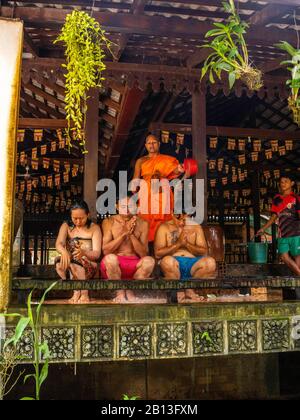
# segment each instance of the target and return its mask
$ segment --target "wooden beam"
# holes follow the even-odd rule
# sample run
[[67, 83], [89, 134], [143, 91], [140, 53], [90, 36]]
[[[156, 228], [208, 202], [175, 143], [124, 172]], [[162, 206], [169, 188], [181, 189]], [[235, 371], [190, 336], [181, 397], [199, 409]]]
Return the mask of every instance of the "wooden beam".
[[45, 114], [44, 114], [38, 109], [34, 108], [34, 106], [21, 100], [20, 103], [20, 114], [21, 116], [21, 111], [23, 111], [27, 114], [29, 114], [25, 116], [28, 117], [32, 119], [36, 119], [45, 118]]
[[[118, 44], [118, 48], [115, 54], [114, 61], [119, 61], [120, 58], [125, 49], [130, 38], [130, 34], [121, 34]], [[143, 13], [147, 0], [133, 0], [133, 3], [132, 3], [130, 12], [135, 15], [139, 15]]]
[[[220, 0], [178, 0], [179, 3], [191, 5], [206, 6], [212, 6], [219, 7], [219, 9], [222, 5]], [[248, 2], [245, 7], [248, 10], [258, 10], [260, 9], [260, 5], [256, 3], [250, 2], [248, 0]], [[157, 3], [164, 2], [165, 4], [165, 0], [156, 0]], [[263, 0], [266, 1], [268, 0]]]
[[[86, 8], [92, 7], [94, 2], [93, 0], [51, 0], [51, 4], [50, 2], [49, 0], [40, 0], [39, 3], [48, 5], [50, 4], [60, 5], [77, 6], [82, 6]], [[97, 1], [94, 6], [97, 7], [102, 8], [124, 10], [129, 10], [130, 8], [130, 4], [128, 3], [122, 3], [116, 2], [116, 3], [109, 0], [100, 1], [98, 0]], [[28, 3], [28, 0], [20, 0], [22, 1], [18, 1], [18, 3]], [[2, 0], [3, 5], [8, 2], [5, 0], [5, 2]]]
[[207, 218], [207, 200], [208, 196], [207, 191], [207, 158], [206, 135], [206, 97], [205, 93], [200, 90], [195, 90], [192, 94], [192, 142], [193, 158], [197, 160], [198, 166], [198, 173], [196, 176], [197, 179], [204, 180], [204, 220], [202, 221], [206, 222]]
[[[254, 224], [254, 229], [255, 233], [259, 230], [261, 226], [260, 207], [260, 172], [258, 167], [250, 174], [251, 182], [251, 196], [253, 208]], [[256, 241], [258, 241], [258, 239], [256, 236]]]
[[150, 131], [159, 137], [159, 133], [156, 133], [152, 128], [152, 124], [159, 120], [166, 109], [168, 108], [169, 104], [173, 102], [172, 99], [173, 95], [165, 93], [157, 108], [154, 113], [152, 120], [149, 124], [141, 133], [140, 138], [135, 151], [132, 157], [131, 162], [135, 162], [135, 161], [141, 154], [145, 146], [145, 140], [146, 136]]
[[45, 104], [41, 102], [29, 95], [24, 92], [22, 92], [20, 96], [28, 102], [36, 106], [38, 108], [43, 110], [49, 114], [49, 115], [53, 115], [56, 119], [64, 118], [64, 115], [61, 114], [54, 109]]
[[271, 72], [278, 69], [282, 67], [281, 64], [282, 60], [283, 62], [285, 58], [284, 56], [281, 58], [272, 60], [265, 62], [260, 66], [258, 66], [259, 68], [263, 73], [264, 74]]
[[[157, 16], [139, 15], [138, 20], [135, 14], [127, 13], [117, 13], [101, 12], [95, 11], [93, 17], [101, 24], [103, 28], [109, 31], [129, 34], [134, 33], [139, 34], [184, 37], [196, 36], [200, 39], [207, 31], [211, 29], [211, 23], [203, 22], [192, 18], [187, 20], [176, 17], [169, 18], [162, 16]], [[70, 9], [65, 9], [29, 7], [20, 7], [18, 6], [14, 8], [14, 17], [22, 20], [31, 26], [48, 27], [54, 26], [59, 27], [63, 24], [67, 15], [73, 11]], [[281, 40], [294, 43], [295, 38], [295, 34], [293, 30], [280, 30], [276, 28], [267, 28], [263, 25], [258, 25], [249, 29], [246, 39], [248, 44], [270, 44], [278, 41], [279, 31]], [[1, 7], [1, 16], [6, 17], [11, 17], [12, 7]]]
[[35, 44], [34, 43], [25, 28], [24, 29], [24, 44], [27, 48], [29, 52], [34, 56], [32, 57], [38, 57], [39, 53], [39, 49], [37, 45]]
[[211, 50], [207, 48], [200, 48], [199, 50], [187, 58], [189, 59], [186, 60], [186, 64], [188, 68], [191, 68], [196, 66], [206, 60], [206, 59], [211, 52]]
[[112, 108], [118, 111], [120, 110], [120, 103], [116, 102], [112, 99], [108, 97], [100, 101], [108, 107]]
[[143, 13], [146, 5], [147, 4], [147, 0], [133, 0], [131, 8], [131, 13], [138, 15]]
[[[272, 21], [272, 19], [279, 17], [281, 17], [292, 9], [292, 5], [280, 4], [269, 4], [259, 11], [255, 13], [249, 18], [248, 23], [252, 25], [264, 25]], [[299, 6], [299, 1], [298, 4]]]
[[67, 120], [63, 119], [56, 119], [28, 118], [19, 118], [18, 128], [22, 129], [31, 128], [55, 129], [59, 129], [66, 128], [67, 126]]
[[286, 6], [299, 7], [299, 0], [264, 0], [264, 2], [269, 4], [272, 5], [277, 4]]
[[49, 94], [42, 89], [36, 86], [31, 83], [23, 83], [23, 86], [34, 93], [44, 98], [46, 101], [51, 103], [57, 106], [62, 109], [64, 109], [65, 103], [54, 96], [50, 94]]
[[116, 126], [117, 122], [117, 118], [112, 116], [108, 114], [104, 111], [103, 111], [100, 116], [100, 119], [102, 119], [111, 124], [114, 126]]
[[106, 171], [113, 173], [124, 147], [130, 131], [132, 125], [139, 110], [142, 101], [144, 97], [144, 92], [138, 88], [134, 88], [130, 89], [125, 93], [119, 118], [118, 119], [118, 124], [114, 136], [112, 140], [110, 154], [107, 159], [106, 164]]
[[[300, 140], [300, 131], [292, 131], [269, 129], [245, 128], [233, 127], [211, 126], [206, 126], [206, 134], [211, 136], [230, 137], [251, 137], [265, 139], [272, 139], [276, 138], [284, 140], [287, 139], [296, 140]], [[176, 132], [181, 133], [192, 134], [192, 125], [186, 124], [160, 123], [152, 123], [150, 128], [157, 130], [164, 130], [176, 133]]]
[[97, 215], [96, 206], [97, 194], [96, 189], [96, 185], [98, 181], [98, 148], [99, 126], [99, 90], [96, 88], [92, 88], [88, 95], [86, 121], [86, 147], [88, 152], [84, 157], [84, 199], [89, 206], [91, 217], [95, 219]]
[[[158, 65], [134, 63], [110, 62], [105, 62], [107, 68], [107, 72], [126, 74], [131, 73], [138, 76], [140, 75], [144, 77], [145, 74], [150, 75], [159, 75], [164, 77], [168, 76], [181, 77], [188, 79], [200, 80], [201, 70], [197, 69], [182, 67], [163, 65]], [[61, 64], [66, 62], [62, 59], [36, 58], [38, 59], [23, 59], [23, 70], [29, 67], [37, 70], [40, 68], [54, 71], [60, 68]], [[274, 84], [285, 84], [286, 80], [286, 77], [274, 76], [265, 76], [264, 78], [265, 82], [271, 82]], [[121, 86], [113, 81], [108, 85], [116, 90], [120, 90], [118, 86]]]

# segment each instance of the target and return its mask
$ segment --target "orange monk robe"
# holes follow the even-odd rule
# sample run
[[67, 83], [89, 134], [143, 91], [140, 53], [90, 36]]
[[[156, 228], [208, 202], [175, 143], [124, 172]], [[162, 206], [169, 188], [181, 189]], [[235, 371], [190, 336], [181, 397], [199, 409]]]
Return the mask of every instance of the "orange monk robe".
[[[169, 181], [179, 176], [173, 172], [177, 169], [179, 163], [176, 158], [167, 155], [159, 154], [158, 156], [150, 158], [144, 161], [141, 166], [141, 177], [146, 181], [148, 189], [147, 192], [147, 197], [143, 197], [148, 201], [148, 212], [144, 214], [141, 210], [140, 217], [149, 222], [149, 235], [148, 240], [153, 242], [156, 230], [161, 223], [170, 220], [174, 207], [174, 199], [172, 189], [168, 193], [170, 194], [169, 201], [165, 198], [163, 201], [164, 190], [160, 189], [157, 193], [151, 189], [151, 180], [159, 175], [159, 180], [165, 179]], [[156, 215], [155, 210], [151, 209], [151, 195], [153, 196], [152, 200], [157, 202]], [[163, 203], [167, 208], [166, 202], [170, 204], [168, 208], [163, 209]], [[142, 190], [140, 191], [140, 198], [142, 198]], [[159, 210], [157, 214], [157, 209]]]

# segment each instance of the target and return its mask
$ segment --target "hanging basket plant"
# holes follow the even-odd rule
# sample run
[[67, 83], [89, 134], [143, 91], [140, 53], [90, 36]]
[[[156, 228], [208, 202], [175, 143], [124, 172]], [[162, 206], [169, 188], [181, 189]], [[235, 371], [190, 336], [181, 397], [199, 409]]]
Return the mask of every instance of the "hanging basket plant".
[[112, 43], [105, 35], [104, 31], [96, 20], [83, 11], [75, 10], [66, 17], [65, 23], [58, 37], [53, 43], [62, 42], [65, 44], [65, 50], [66, 64], [61, 65], [66, 69], [65, 80], [65, 106], [66, 118], [68, 126], [66, 132], [68, 149], [72, 148], [72, 139], [80, 140], [79, 141], [84, 153], [88, 153], [85, 147], [85, 129], [88, 93], [89, 89], [96, 87], [101, 88], [104, 78], [101, 73], [107, 68], [104, 62], [105, 54], [105, 46], [110, 52]]
[[286, 41], [282, 41], [274, 45], [290, 55], [291, 59], [282, 62], [281, 65], [287, 65], [289, 70], [291, 74], [291, 79], [287, 80], [287, 85], [291, 88], [290, 95], [288, 101], [289, 108], [292, 112], [294, 121], [300, 127], [300, 98], [299, 94], [300, 84], [300, 49], [295, 48]]
[[236, 80], [241, 79], [251, 91], [258, 90], [262, 87], [262, 74], [260, 70], [254, 67], [250, 61], [247, 46], [244, 37], [246, 30], [249, 26], [246, 22], [242, 21], [235, 7], [234, 0], [228, 0], [228, 2], [223, 2], [224, 11], [230, 14], [226, 23], [214, 23], [215, 28], [206, 33], [205, 38], [214, 38], [211, 40], [207, 40], [202, 47], [214, 50], [207, 58], [204, 63], [202, 70], [201, 79], [208, 73], [210, 82], [215, 84], [215, 76], [220, 79], [222, 71], [228, 72], [230, 89], [232, 88]]

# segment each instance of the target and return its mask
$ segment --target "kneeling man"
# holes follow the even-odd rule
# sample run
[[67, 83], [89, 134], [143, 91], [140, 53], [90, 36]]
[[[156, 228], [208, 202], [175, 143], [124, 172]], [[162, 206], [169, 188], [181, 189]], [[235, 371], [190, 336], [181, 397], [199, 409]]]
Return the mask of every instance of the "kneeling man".
[[[130, 209], [129, 198], [126, 197], [119, 200], [117, 206], [118, 214], [104, 220], [102, 224], [103, 236], [103, 252], [105, 256], [100, 264], [102, 277], [113, 280], [126, 279], [146, 279], [150, 277], [154, 268], [155, 262], [154, 258], [148, 256], [148, 232], [149, 228], [148, 223], [137, 216], [130, 214]], [[116, 302], [122, 302], [130, 300], [134, 300], [134, 293], [131, 291], [119, 290], [115, 299]], [[128, 208], [127, 214], [125, 214]]]
[[[207, 256], [207, 244], [203, 230], [201, 226], [193, 221], [185, 214], [174, 214], [171, 221], [161, 224], [156, 233], [154, 244], [155, 256], [160, 259], [160, 266], [164, 276], [167, 279], [181, 279], [183, 280], [191, 278], [211, 278], [215, 277], [216, 267], [216, 263], [214, 258]], [[185, 299], [196, 300], [203, 300], [203, 297], [198, 295], [192, 289], [187, 289], [186, 291], [178, 293], [178, 302]]]

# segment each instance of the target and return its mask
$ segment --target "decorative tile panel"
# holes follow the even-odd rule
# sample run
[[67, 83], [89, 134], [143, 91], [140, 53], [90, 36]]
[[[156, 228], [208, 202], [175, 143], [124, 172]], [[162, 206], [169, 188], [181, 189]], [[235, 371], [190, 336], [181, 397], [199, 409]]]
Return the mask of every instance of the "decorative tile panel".
[[[17, 352], [20, 357], [20, 360], [33, 360], [34, 356], [33, 337], [33, 335], [31, 329], [27, 328], [26, 328], [24, 332], [17, 345]], [[9, 339], [13, 336], [15, 332], [15, 328], [8, 327], [5, 331], [5, 339]]]
[[253, 352], [257, 351], [257, 322], [254, 320], [246, 320], [244, 321], [228, 321], [228, 351], [237, 353], [244, 352]]
[[291, 324], [292, 328], [291, 333], [291, 339], [293, 340], [293, 344], [295, 349], [299, 349], [300, 347], [300, 317], [298, 316], [294, 316], [291, 320]]
[[193, 328], [193, 351], [194, 355], [205, 354], [223, 353], [224, 346], [223, 341], [223, 323], [218, 321], [214, 321], [212, 322], [205, 322], [193, 323], [192, 330]]
[[82, 359], [110, 358], [114, 357], [113, 356], [113, 343], [114, 337], [113, 330], [113, 326], [90, 326], [86, 327], [81, 327], [81, 355]]
[[278, 320], [262, 320], [262, 335], [263, 351], [281, 350], [289, 348], [289, 319], [280, 319]]
[[73, 327], [66, 328], [56, 327], [49, 327], [47, 328], [42, 328], [42, 341], [46, 341], [48, 343], [50, 354], [50, 359], [55, 360], [75, 359], [75, 328]]
[[119, 357], [130, 358], [142, 358], [151, 356], [152, 329], [150, 325], [122, 325], [119, 329]]
[[182, 356], [187, 355], [188, 344], [187, 341], [187, 324], [183, 323], [177, 323], [172, 324], [157, 324], [157, 340], [156, 351], [158, 356]]

